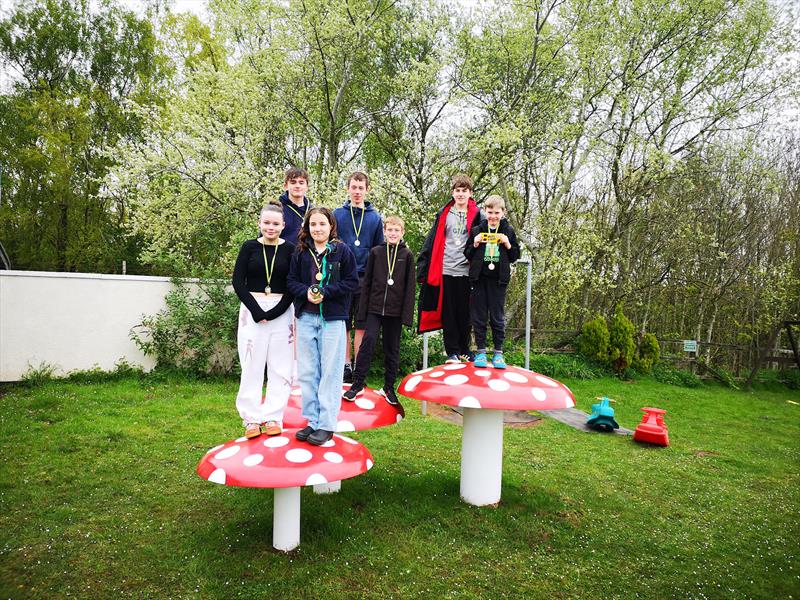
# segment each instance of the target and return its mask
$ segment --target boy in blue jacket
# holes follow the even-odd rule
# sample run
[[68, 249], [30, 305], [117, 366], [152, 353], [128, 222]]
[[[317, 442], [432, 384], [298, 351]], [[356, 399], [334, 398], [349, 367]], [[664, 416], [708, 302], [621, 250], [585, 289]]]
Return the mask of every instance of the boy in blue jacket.
[[307, 170], [299, 167], [291, 167], [285, 172], [284, 193], [278, 198], [283, 209], [285, 226], [281, 236], [285, 240], [296, 246], [298, 239], [298, 235], [302, 227], [305, 215], [311, 204], [306, 195], [309, 184], [309, 176]]
[[[352, 383], [353, 369], [350, 356], [357, 356], [359, 351], [365, 328], [365, 322], [358, 320], [356, 314], [360, 299], [360, 291], [371, 249], [384, 242], [383, 223], [380, 215], [371, 203], [366, 201], [369, 191], [369, 178], [365, 173], [357, 171], [348, 176], [347, 189], [348, 198], [342, 206], [333, 212], [337, 227], [338, 238], [349, 247], [355, 257], [359, 280], [359, 290], [354, 294], [350, 314], [346, 323], [347, 329], [347, 339], [343, 382]], [[351, 329], [355, 330], [353, 342], [353, 355], [351, 351], [349, 333]]]

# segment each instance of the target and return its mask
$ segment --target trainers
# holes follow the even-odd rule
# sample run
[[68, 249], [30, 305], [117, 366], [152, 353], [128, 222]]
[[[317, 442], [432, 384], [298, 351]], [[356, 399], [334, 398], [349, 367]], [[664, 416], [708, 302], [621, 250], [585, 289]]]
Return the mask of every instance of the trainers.
[[331, 440], [333, 436], [333, 432], [326, 430], [320, 429], [309, 435], [306, 441], [310, 444], [314, 445], [319, 446]]
[[393, 406], [401, 406], [393, 386], [389, 386], [385, 385], [378, 393], [386, 398], [387, 403]]
[[345, 391], [342, 395], [342, 397], [345, 401], [352, 402], [354, 401], [358, 393], [363, 390], [363, 384], [353, 383], [348, 390]]
[[445, 364], [452, 363], [460, 363], [461, 361], [457, 354], [450, 354], [452, 355], [448, 355], [445, 361]]
[[259, 423], [247, 423], [245, 427], [245, 434], [244, 434], [246, 438], [251, 439], [257, 437], [261, 435], [261, 428]]
[[352, 383], [353, 379], [353, 371], [352, 367], [350, 363], [346, 363], [344, 366], [343, 379], [343, 383]]
[[277, 421], [272, 420], [265, 423], [263, 427], [264, 433], [269, 436], [273, 436], [278, 435], [282, 433], [282, 429], [280, 425]]
[[474, 366], [480, 368], [484, 368], [488, 366], [487, 356], [485, 352], [478, 352], [475, 356], [474, 362]]
[[497, 369], [506, 369], [506, 363], [502, 353], [495, 353], [492, 358], [492, 366]]
[[312, 433], [316, 432], [311, 426], [307, 426], [302, 429], [298, 430], [295, 434], [296, 439], [300, 441], [306, 441]]

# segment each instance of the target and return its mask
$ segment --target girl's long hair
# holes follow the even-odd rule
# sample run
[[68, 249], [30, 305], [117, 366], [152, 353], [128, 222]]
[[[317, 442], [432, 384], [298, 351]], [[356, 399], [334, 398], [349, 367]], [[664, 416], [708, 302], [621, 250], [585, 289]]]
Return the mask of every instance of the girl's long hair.
[[329, 242], [337, 242], [336, 236], [337, 234], [337, 226], [336, 221], [330, 209], [323, 207], [314, 207], [307, 211], [304, 217], [302, 227], [299, 233], [297, 251], [302, 252], [312, 247], [314, 243], [310, 233], [310, 217], [314, 214], [323, 214], [327, 219], [331, 227], [329, 238]]

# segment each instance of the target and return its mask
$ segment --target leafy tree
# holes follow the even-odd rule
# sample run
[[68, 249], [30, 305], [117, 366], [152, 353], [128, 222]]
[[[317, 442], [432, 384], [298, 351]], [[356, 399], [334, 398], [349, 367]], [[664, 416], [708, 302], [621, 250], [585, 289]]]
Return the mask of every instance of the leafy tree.
[[609, 327], [609, 341], [608, 360], [615, 372], [622, 373], [632, 365], [636, 349], [634, 341], [634, 327], [632, 323], [624, 314], [621, 306], [617, 306], [615, 313], [611, 320]]
[[608, 357], [610, 337], [609, 330], [605, 319], [599, 315], [593, 319], [585, 323], [581, 331], [579, 347], [581, 353], [590, 358], [604, 362]]

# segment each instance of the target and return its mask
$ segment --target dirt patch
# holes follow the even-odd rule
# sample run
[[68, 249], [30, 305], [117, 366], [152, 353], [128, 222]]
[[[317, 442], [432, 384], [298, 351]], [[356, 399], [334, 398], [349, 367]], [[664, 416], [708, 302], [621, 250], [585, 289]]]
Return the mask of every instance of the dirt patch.
[[[427, 405], [428, 414], [440, 420], [455, 424], [461, 426], [463, 423], [463, 409], [429, 402]], [[514, 428], [527, 428], [534, 427], [542, 422], [542, 417], [533, 415], [525, 411], [512, 411], [508, 410], [504, 412], [504, 426]]]

